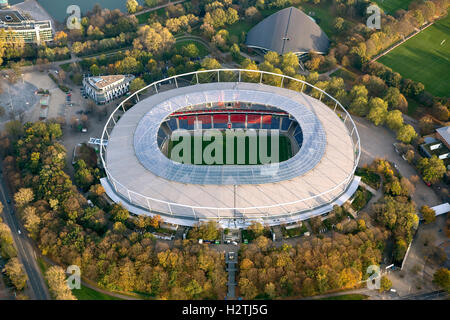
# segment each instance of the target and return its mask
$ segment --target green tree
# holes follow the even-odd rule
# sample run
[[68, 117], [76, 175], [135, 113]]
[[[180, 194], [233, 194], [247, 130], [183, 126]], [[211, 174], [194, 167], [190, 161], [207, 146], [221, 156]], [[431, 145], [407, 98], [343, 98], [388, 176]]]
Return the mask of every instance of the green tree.
[[130, 83], [130, 87], [129, 88], [131, 93], [134, 93], [138, 91], [146, 86], [146, 83], [140, 78], [136, 78]]
[[119, 204], [115, 204], [110, 212], [111, 216], [113, 221], [118, 222], [123, 222], [127, 220], [129, 216], [129, 212]]
[[149, 7], [153, 7], [157, 5], [158, 4], [158, 0], [146, 0], [144, 1], [146, 6]]
[[397, 131], [403, 126], [403, 121], [404, 123], [402, 112], [398, 110], [391, 110], [393, 111], [389, 111], [386, 117], [386, 123], [388, 127], [392, 130]]
[[434, 210], [428, 206], [424, 205], [423, 207], [422, 205], [420, 212], [421, 212], [426, 224], [428, 224], [434, 222], [436, 219], [436, 214]]
[[408, 124], [405, 125], [404, 125], [398, 130], [397, 135], [397, 139], [405, 143], [409, 143], [418, 136], [416, 132], [412, 126]]
[[376, 97], [375, 98], [371, 98], [369, 102], [369, 110], [370, 110], [367, 118], [375, 124], [376, 126], [384, 124], [385, 121], [388, 113], [387, 108], [388, 110], [388, 106], [387, 103], [380, 98]]
[[204, 58], [201, 63], [201, 67], [207, 70], [216, 69], [220, 69], [221, 67], [220, 63], [217, 60], [213, 58]]
[[334, 24], [333, 27], [338, 31], [342, 31], [344, 27], [345, 20], [343, 18], [339, 17], [338, 17], [334, 20]]
[[126, 4], [127, 10], [130, 14], [135, 14], [139, 6], [139, 3], [135, 0], [127, 0]]
[[382, 276], [380, 280], [380, 287], [379, 291], [382, 292], [391, 290], [392, 284], [391, 280], [386, 277], [387, 276]]
[[446, 168], [444, 163], [442, 159], [439, 159], [435, 154], [430, 158], [423, 158], [418, 162], [418, 167], [421, 172], [423, 176], [423, 181], [430, 183], [435, 183], [439, 181], [443, 177], [446, 172]]
[[182, 47], [181, 51], [184, 56], [191, 58], [198, 57], [199, 55], [199, 49], [193, 42]]
[[434, 273], [433, 278], [433, 282], [442, 288], [450, 292], [450, 271], [446, 268], [440, 268]]

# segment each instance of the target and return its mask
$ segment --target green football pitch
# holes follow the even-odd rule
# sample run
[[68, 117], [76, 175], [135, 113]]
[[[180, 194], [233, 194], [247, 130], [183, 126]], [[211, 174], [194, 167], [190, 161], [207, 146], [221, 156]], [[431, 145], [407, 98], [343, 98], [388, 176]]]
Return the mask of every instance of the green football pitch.
[[[218, 142], [217, 147], [218, 149], [222, 148], [223, 152], [221, 159], [217, 154], [218, 159], [217, 163], [213, 163], [212, 165], [224, 165], [222, 164], [232, 165], [236, 164], [241, 165], [258, 165], [263, 163], [259, 155], [260, 146], [259, 137], [256, 137], [256, 154], [251, 156], [250, 151], [253, 150], [250, 146], [251, 139], [249, 137], [245, 137], [245, 162], [243, 161], [242, 156], [238, 151], [239, 142], [237, 137], [234, 137], [234, 161], [230, 163], [232, 161], [227, 161], [227, 146], [225, 133]], [[278, 162], [282, 162], [292, 157], [292, 153], [291, 142], [289, 138], [280, 134], [279, 139]], [[179, 141], [169, 140], [168, 151], [169, 158], [175, 161], [179, 161], [179, 159], [183, 157], [183, 151], [181, 147], [179, 150], [173, 150], [175, 146], [183, 142], [183, 136]], [[202, 154], [211, 154], [214, 158], [216, 155], [216, 151], [211, 151], [214, 143], [216, 144], [214, 138], [210, 141], [206, 141], [203, 138], [202, 145]], [[194, 164], [194, 153], [195, 139], [201, 139], [201, 137], [190, 136], [186, 139], [191, 139], [190, 143], [191, 149], [191, 158], [190, 163]], [[267, 135], [267, 156], [271, 157], [271, 136]], [[204, 158], [202, 160], [202, 165], [207, 165]], [[220, 164], [220, 159], [222, 160]]]
[[393, 15], [397, 10], [402, 9], [407, 10], [409, 5], [412, 1], [413, 0], [375, 0], [376, 4], [385, 12], [391, 15]]
[[404, 77], [423, 83], [426, 90], [437, 96], [448, 97], [450, 90], [450, 17], [449, 13], [445, 18], [438, 21], [429, 27], [379, 59], [378, 61], [398, 72]]

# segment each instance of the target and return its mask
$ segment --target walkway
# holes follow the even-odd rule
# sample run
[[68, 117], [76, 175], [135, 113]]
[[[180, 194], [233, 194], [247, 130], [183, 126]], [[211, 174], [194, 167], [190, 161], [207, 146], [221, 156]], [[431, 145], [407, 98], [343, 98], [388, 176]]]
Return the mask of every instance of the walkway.
[[231, 299], [232, 300], [236, 299], [236, 287], [237, 285], [236, 280], [236, 276], [238, 260], [237, 253], [233, 252], [227, 252], [226, 255], [226, 261], [227, 267], [226, 269], [228, 273], [228, 283], [227, 281], [228, 288], [227, 299]]
[[141, 11], [137, 12], [133, 14], [128, 14], [128, 16], [136, 16], [147, 13], [148, 12], [156, 11], [163, 8], [167, 7], [171, 5], [174, 5], [185, 2], [187, 0], [178, 0], [180, 1], [169, 2], [163, 5], [161, 5], [154, 7], [148, 8]]

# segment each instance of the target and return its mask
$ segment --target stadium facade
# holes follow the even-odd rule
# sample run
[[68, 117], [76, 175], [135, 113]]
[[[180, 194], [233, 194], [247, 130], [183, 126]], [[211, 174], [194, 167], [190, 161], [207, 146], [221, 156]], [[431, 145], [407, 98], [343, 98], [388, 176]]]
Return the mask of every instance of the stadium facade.
[[[135, 93], [118, 106], [111, 115], [104, 129], [102, 139], [109, 142], [101, 145], [101, 159], [107, 175], [101, 182], [110, 198], [126, 207], [130, 212], [140, 215], [161, 215], [166, 222], [180, 225], [191, 226], [202, 221], [215, 220], [225, 228], [244, 228], [255, 221], [270, 225], [278, 225], [307, 219], [330, 212], [334, 205], [341, 205], [353, 195], [359, 184], [359, 178], [354, 175], [360, 156], [360, 139], [354, 122], [339, 102], [322, 90], [295, 78], [261, 71], [232, 69], [221, 69], [194, 72], [160, 80]], [[266, 131], [278, 132], [290, 139], [293, 153], [290, 158], [279, 163], [234, 165], [200, 165], [175, 162], [168, 157], [167, 146], [172, 134], [181, 130], [195, 133], [200, 122], [204, 131], [219, 130]]]

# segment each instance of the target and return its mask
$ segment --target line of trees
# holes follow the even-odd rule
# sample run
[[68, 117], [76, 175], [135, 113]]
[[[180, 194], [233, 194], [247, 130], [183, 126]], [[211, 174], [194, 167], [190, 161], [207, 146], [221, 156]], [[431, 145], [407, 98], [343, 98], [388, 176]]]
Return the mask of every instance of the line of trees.
[[238, 280], [240, 294], [246, 299], [265, 298], [271, 299], [281, 297], [305, 297], [323, 293], [335, 289], [356, 287], [362, 280], [368, 279], [367, 266], [377, 264], [381, 261], [382, 252], [387, 233], [378, 228], [371, 229], [353, 234], [343, 235], [335, 232], [330, 238], [319, 239], [315, 238], [293, 246], [285, 244], [280, 248], [276, 248], [270, 240], [263, 236], [259, 236], [252, 244], [242, 246], [240, 253], [240, 272]]

